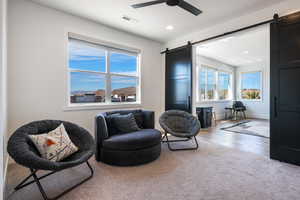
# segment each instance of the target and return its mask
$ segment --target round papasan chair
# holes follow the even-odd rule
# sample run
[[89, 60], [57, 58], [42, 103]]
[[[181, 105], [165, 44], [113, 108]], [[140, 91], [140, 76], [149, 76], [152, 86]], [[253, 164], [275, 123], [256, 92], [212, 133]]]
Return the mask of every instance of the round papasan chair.
[[[86, 163], [90, 171], [90, 175], [79, 183], [73, 186], [62, 193], [51, 199], [56, 199], [60, 197], [91, 178], [92, 178], [93, 174], [93, 170], [88, 161], [92, 157], [94, 153], [95, 149], [94, 139], [88, 131], [81, 127], [73, 123], [64, 121], [54, 120], [43, 120], [39, 121], [35, 121], [27, 124], [19, 128], [13, 133], [8, 142], [7, 150], [10, 156], [19, 164], [30, 169], [31, 174], [22, 181], [19, 185], [15, 187], [15, 190], [18, 190], [32, 183], [36, 183], [44, 199], [48, 200], [49, 199], [40, 182], [40, 180], [56, 172], [73, 167], [77, 166], [81, 164]], [[35, 135], [40, 134], [47, 133], [57, 128], [62, 122], [68, 135], [72, 142], [77, 146], [79, 150], [73, 154], [66, 158], [58, 162], [50, 161], [41, 157], [38, 151], [28, 135]], [[38, 178], [36, 172], [40, 170], [46, 170], [51, 172]], [[32, 177], [33, 177], [33, 181], [27, 181]]]
[[[196, 137], [200, 130], [200, 123], [198, 119], [194, 116], [191, 114], [184, 111], [178, 110], [168, 110], [162, 114], [159, 120], [159, 122], [161, 126], [164, 130], [164, 135], [162, 141], [162, 142], [166, 142], [168, 144], [168, 148], [173, 151], [180, 150], [193, 150], [198, 149], [198, 143]], [[183, 148], [172, 148], [170, 144], [171, 143], [177, 142], [188, 141], [192, 139], [193, 137], [196, 145], [195, 147]], [[181, 138], [185, 138], [186, 139], [174, 140], [170, 140], [168, 136], [168, 134], [172, 135], [173, 136]]]

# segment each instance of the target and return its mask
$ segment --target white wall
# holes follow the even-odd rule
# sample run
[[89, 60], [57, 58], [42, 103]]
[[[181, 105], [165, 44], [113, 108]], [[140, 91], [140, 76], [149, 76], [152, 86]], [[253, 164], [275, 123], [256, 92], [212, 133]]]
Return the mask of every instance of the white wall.
[[[197, 70], [198, 66], [200, 70], [202, 65], [213, 67], [213, 68], [232, 73], [232, 83], [233, 89], [232, 87], [233, 94], [233, 98], [234, 100], [235, 90], [234, 86], [235, 80], [235, 75], [234, 77], [235, 71], [235, 67], [221, 62], [213, 59], [198, 55], [194, 55], [196, 58], [193, 65], [194, 68], [193, 73], [193, 83], [194, 93], [193, 97], [194, 101], [193, 108], [193, 113], [197, 112], [196, 111], [196, 107], [202, 107], [211, 106], [213, 107], [216, 114], [216, 117], [219, 121], [219, 119], [223, 119], [225, 116], [225, 107], [231, 106], [232, 105], [232, 101], [213, 101], [209, 102], [207, 101], [197, 102], [196, 97], [197, 91], [196, 91], [198, 80]], [[196, 46], [193, 51], [196, 52]]]
[[223, 23], [217, 24], [208, 28], [203, 27], [199, 27], [199, 30], [175, 39], [166, 43], [164, 48], [173, 48], [178, 46], [185, 45], [187, 41], [191, 41], [191, 42], [200, 40], [234, 30], [246, 26], [252, 25], [262, 21], [271, 19], [276, 12], [280, 16], [285, 15], [289, 13], [295, 12], [300, 10], [300, 0], [286, 0], [274, 5], [261, 10], [258, 10], [252, 13], [245, 15], [239, 17], [232, 20], [227, 21]]
[[94, 119], [95, 115], [106, 110], [88, 110], [66, 111], [63, 109], [66, 104], [65, 100], [67, 93], [67, 43], [67, 32], [73, 32], [100, 40], [140, 49], [142, 53], [141, 74], [142, 72], [142, 92], [141, 96], [142, 102], [142, 108], [148, 109], [156, 111], [156, 119], [159, 115], [161, 110], [161, 92], [163, 88], [161, 82], [163, 74], [162, 71], [160, 50], [162, 44], [123, 32], [77, 17], [27, 1], [21, 0], [10, 0], [8, 6], [9, 17], [8, 62], [9, 67], [8, 74], [9, 124], [9, 132], [11, 133], [22, 124], [35, 120], [48, 119], [61, 119], [74, 122], [84, 127], [94, 134]]
[[0, 0], [0, 199], [3, 199], [3, 192], [4, 184], [5, 178], [4, 180], [6, 165], [6, 145], [4, 145], [5, 141], [6, 141], [7, 127], [7, 113], [6, 109], [7, 105], [6, 96], [6, 72], [7, 68], [6, 63], [6, 28], [7, 24], [6, 21], [7, 1], [5, 0]]

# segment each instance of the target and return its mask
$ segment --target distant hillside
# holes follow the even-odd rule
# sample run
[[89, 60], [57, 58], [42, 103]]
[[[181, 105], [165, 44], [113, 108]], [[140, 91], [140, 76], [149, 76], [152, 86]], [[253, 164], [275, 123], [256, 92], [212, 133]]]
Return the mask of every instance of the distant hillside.
[[76, 90], [78, 91], [73, 91], [72, 90], [71, 95], [82, 96], [80, 95], [91, 94], [96, 94], [96, 96], [101, 96], [105, 94], [105, 90], [90, 91], [82, 90]]
[[[112, 95], [125, 96], [132, 96], [136, 95], [136, 88], [134, 87], [126, 87], [128, 88], [124, 88], [116, 89], [112, 91]], [[73, 91], [72, 90], [71, 95], [78, 96], [83, 96], [87, 94], [95, 94], [97, 96], [105, 96], [105, 90], [104, 90], [100, 89], [102, 90], [90, 91], [81, 90]]]
[[116, 89], [112, 91], [112, 95], [125, 96], [135, 96], [136, 94], [136, 87], [126, 87], [128, 88], [124, 88]]

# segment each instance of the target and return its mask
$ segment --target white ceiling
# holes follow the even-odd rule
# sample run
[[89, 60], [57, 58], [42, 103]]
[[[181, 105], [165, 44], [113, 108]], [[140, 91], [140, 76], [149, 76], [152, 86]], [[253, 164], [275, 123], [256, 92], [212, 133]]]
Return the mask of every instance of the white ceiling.
[[238, 67], [243, 67], [259, 65], [265, 65], [266, 60], [268, 59], [269, 44], [269, 26], [264, 26], [252, 29], [248, 31], [241, 32], [213, 41], [201, 44], [197, 46], [197, 55], [199, 55], [214, 59], [220, 61], [224, 63]]
[[[152, 0], [31, 0], [37, 3], [79, 16], [119, 29], [158, 41], [165, 42], [169, 41], [178, 37], [200, 29], [208, 27], [245, 14], [250, 13], [277, 3], [284, 0], [185, 0], [188, 2], [201, 9], [204, 12], [198, 16], [194, 16], [191, 14], [176, 6], [175, 7], [171, 7], [164, 4], [154, 5], [149, 7], [134, 9], [129, 5], [146, 2]], [[131, 22], [124, 21], [121, 17], [125, 15], [135, 19]], [[168, 25], [172, 25], [175, 28], [171, 31], [169, 31], [164, 28]]]

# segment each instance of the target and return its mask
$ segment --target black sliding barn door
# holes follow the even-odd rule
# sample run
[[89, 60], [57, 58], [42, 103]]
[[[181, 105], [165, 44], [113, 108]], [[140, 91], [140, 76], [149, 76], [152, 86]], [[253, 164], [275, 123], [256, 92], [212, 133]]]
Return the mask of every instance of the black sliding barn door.
[[276, 20], [271, 25], [271, 105], [271, 117], [270, 158], [299, 165], [300, 165], [300, 13], [296, 13]]
[[170, 110], [174, 109], [186, 111], [190, 113], [192, 112], [192, 46], [188, 45], [182, 48], [166, 52], [166, 63], [165, 86], [165, 110]]

